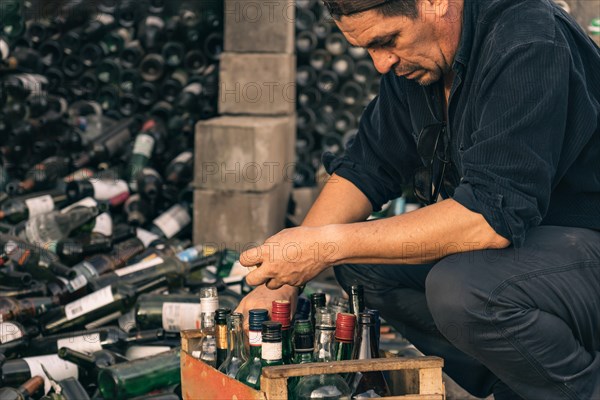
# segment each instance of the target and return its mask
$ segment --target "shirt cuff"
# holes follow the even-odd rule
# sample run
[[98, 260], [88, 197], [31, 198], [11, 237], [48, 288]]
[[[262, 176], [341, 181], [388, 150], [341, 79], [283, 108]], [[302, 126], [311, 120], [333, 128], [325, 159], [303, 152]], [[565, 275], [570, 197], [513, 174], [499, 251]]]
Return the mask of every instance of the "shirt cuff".
[[462, 182], [456, 189], [454, 193], [453, 199], [471, 211], [481, 214], [496, 233], [510, 241], [515, 248], [521, 247], [524, 241], [526, 230], [522, 222], [515, 221], [512, 225], [506, 221], [511, 219], [507, 211], [504, 206], [504, 198], [502, 194], [496, 193], [490, 193], [480, 190], [475, 189], [471, 184]]

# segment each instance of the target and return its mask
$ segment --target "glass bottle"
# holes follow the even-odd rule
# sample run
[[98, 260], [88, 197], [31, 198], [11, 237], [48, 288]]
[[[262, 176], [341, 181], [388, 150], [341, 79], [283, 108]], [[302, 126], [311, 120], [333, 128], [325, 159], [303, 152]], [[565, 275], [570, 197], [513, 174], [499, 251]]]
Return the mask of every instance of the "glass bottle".
[[59, 305], [59, 299], [55, 297], [33, 297], [20, 299], [16, 299], [8, 297], [0, 297], [0, 320], [4, 321], [21, 320], [34, 317], [39, 317]]
[[17, 388], [5, 387], [0, 388], [0, 399], [7, 400], [28, 400], [44, 386], [44, 379], [39, 376], [34, 376], [21, 385]]
[[[313, 362], [314, 342], [314, 336], [310, 320], [306, 319], [302, 320], [296, 320], [294, 327], [294, 353], [293, 364], [301, 364]], [[296, 377], [288, 379], [288, 393], [293, 394], [299, 382], [300, 378]]]
[[47, 371], [57, 380], [77, 377], [81, 374], [83, 375], [86, 371], [80, 371], [77, 365], [59, 358], [55, 353], [54, 355], [48, 355], [22, 358], [7, 360], [0, 366], [2, 379], [2, 386], [15, 386], [19, 385], [35, 376], [41, 376], [46, 381], [44, 387], [44, 395], [50, 390], [50, 386], [43, 368]]
[[156, 389], [176, 384], [180, 382], [180, 348], [170, 351], [128, 362], [116, 364], [102, 369], [98, 376], [98, 387], [103, 397], [109, 399], [129, 399], [149, 392]]
[[202, 334], [202, 338], [197, 349], [192, 349], [192, 356], [193, 356], [203, 361], [216, 369], [217, 351], [215, 317], [216, 312], [218, 308], [218, 296], [216, 287], [201, 288], [200, 294], [201, 314], [201, 326], [200, 330]]
[[315, 322], [316, 310], [321, 307], [325, 307], [326, 305], [326, 298], [325, 293], [314, 293], [310, 295], [311, 317], [311, 322], [314, 329], [315, 325]]
[[[372, 328], [375, 323], [372, 315], [368, 313], [360, 313], [358, 320], [358, 329], [354, 346], [353, 351], [352, 359], [361, 360], [374, 358], [378, 358], [376, 351], [375, 338], [371, 336]], [[357, 373], [350, 377], [349, 383], [354, 395], [359, 395], [368, 391], [373, 390], [378, 395], [383, 397], [390, 396], [390, 391], [382, 371], [370, 371], [372, 372]]]
[[126, 358], [118, 354], [108, 350], [102, 350], [89, 354], [84, 353], [65, 347], [58, 349], [58, 356], [62, 359], [78, 365], [81, 369], [86, 372], [84, 376], [79, 376], [78, 380], [85, 386], [96, 383], [98, 375], [101, 369], [119, 363], [128, 361]]
[[60, 204], [66, 202], [66, 196], [62, 193], [55, 193], [57, 192], [36, 197], [23, 199], [19, 198], [10, 199], [2, 204], [0, 208], [0, 220], [6, 221], [10, 223], [15, 224], [34, 216], [53, 211], [56, 204]]
[[[344, 379], [339, 374], [322, 374], [302, 377], [292, 395], [295, 400], [307, 400], [316, 398], [325, 399], [350, 399], [351, 391]], [[319, 308], [316, 317], [316, 325], [314, 359], [318, 362], [329, 362], [334, 361], [335, 354], [334, 347], [334, 335], [335, 329], [333, 321], [334, 315], [323, 308]]]
[[364, 300], [364, 289], [362, 285], [352, 285], [350, 291], [349, 312], [355, 315], [358, 322], [359, 318], [359, 313], [363, 312], [365, 307]]
[[191, 217], [186, 207], [179, 204], [176, 204], [153, 220], [150, 231], [160, 237], [170, 239], [176, 235], [191, 223]]
[[255, 389], [260, 389], [260, 379], [262, 367], [261, 362], [262, 338], [262, 323], [268, 320], [268, 310], [264, 309], [254, 309], [249, 311], [249, 335], [250, 355], [248, 359], [240, 368], [235, 377], [235, 379]]
[[10, 356], [17, 354], [27, 346], [29, 340], [27, 331], [25, 327], [18, 323], [13, 321], [0, 322], [0, 353]]
[[351, 360], [353, 352], [354, 338], [356, 322], [356, 318], [354, 314], [346, 313], [341, 313], [337, 315], [335, 335], [335, 341], [337, 345], [335, 360], [340, 361]]
[[296, 309], [295, 313], [294, 318], [295, 321], [300, 320], [309, 320], [310, 322], [310, 309], [311, 311], [310, 301], [306, 299], [303, 297], [299, 297], [298, 296]]
[[55, 312], [46, 322], [42, 324], [42, 330], [46, 333], [56, 333], [71, 328], [82, 327], [89, 323], [101, 318], [117, 313], [118, 314], [126, 312], [134, 303], [137, 298], [140, 294], [153, 291], [162, 288], [166, 288], [167, 280], [163, 277], [142, 285], [136, 286], [123, 283], [113, 284], [65, 305]]
[[282, 352], [282, 334], [281, 323], [273, 321], [266, 321], [262, 323], [262, 339], [261, 362], [261, 368], [269, 366], [283, 365]]
[[135, 316], [136, 326], [141, 329], [161, 328], [168, 332], [178, 333], [183, 330], [194, 329], [200, 329], [201, 319], [201, 307], [199, 297], [193, 294], [180, 294], [158, 295], [141, 295], [135, 305]]
[[95, 207], [77, 207], [67, 212], [55, 211], [49, 213], [38, 215], [29, 219], [20, 226], [16, 227], [17, 236], [28, 241], [31, 244], [42, 246], [66, 238], [74, 230], [98, 215], [98, 209]]
[[375, 353], [379, 358], [379, 351], [381, 322], [380, 315], [379, 311], [374, 309], [365, 309], [364, 311], [372, 315], [374, 320], [374, 323], [371, 332], [371, 336], [375, 344]]
[[227, 326], [227, 318], [231, 313], [231, 309], [227, 308], [219, 308], [216, 312], [215, 316], [216, 332], [216, 368], [218, 369], [223, 363], [227, 357], [228, 351], [228, 344], [227, 335], [228, 331]]
[[163, 329], [144, 330], [129, 334], [118, 328], [110, 326], [89, 330], [42, 336], [37, 337], [31, 340], [28, 347], [25, 351], [27, 355], [48, 354], [57, 353], [59, 348], [66, 347], [81, 352], [90, 354], [104, 349], [114, 351], [123, 354], [129, 346], [154, 342], [158, 341], [164, 337], [164, 333]]
[[228, 331], [228, 353], [227, 357], [218, 370], [232, 378], [235, 378], [237, 373], [242, 365], [248, 360], [248, 355], [244, 344], [243, 331], [243, 314], [239, 313], [233, 313], [227, 317]]
[[292, 364], [292, 344], [290, 315], [291, 311], [291, 303], [287, 300], [274, 300], [272, 304], [271, 320], [282, 324], [282, 355], [284, 364]]

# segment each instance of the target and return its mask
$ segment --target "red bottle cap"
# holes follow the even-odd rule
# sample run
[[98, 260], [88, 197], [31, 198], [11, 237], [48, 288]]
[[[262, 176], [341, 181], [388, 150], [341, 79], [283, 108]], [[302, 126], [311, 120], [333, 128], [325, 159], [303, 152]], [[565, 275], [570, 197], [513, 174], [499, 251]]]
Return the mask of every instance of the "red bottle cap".
[[344, 313], [339, 313], [337, 316], [336, 325], [335, 338], [340, 341], [353, 341], [356, 322], [356, 318], [354, 314]]
[[291, 305], [289, 301], [285, 300], [276, 300], [272, 302], [272, 311], [271, 320], [282, 323], [282, 328], [286, 329], [286, 328], [290, 327], [290, 319]]

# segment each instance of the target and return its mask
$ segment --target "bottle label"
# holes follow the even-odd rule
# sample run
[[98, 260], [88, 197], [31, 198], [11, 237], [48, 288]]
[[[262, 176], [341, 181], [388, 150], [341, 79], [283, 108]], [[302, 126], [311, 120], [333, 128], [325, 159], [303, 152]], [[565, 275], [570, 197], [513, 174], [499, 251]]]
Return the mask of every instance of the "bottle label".
[[25, 203], [28, 209], [30, 218], [36, 215], [44, 214], [53, 211], [55, 205], [53, 199], [49, 194], [44, 196], [36, 197], [25, 200]]
[[141, 155], [150, 158], [152, 154], [154, 147], [155, 141], [153, 137], [147, 134], [141, 133], [137, 135], [135, 143], [133, 149], [133, 154]]
[[103, 213], [98, 216], [95, 221], [95, 225], [92, 231], [94, 233], [100, 234], [107, 237], [111, 237], [113, 233], [113, 222], [111, 216], [107, 213]]
[[201, 94], [203, 90], [203, 86], [199, 83], [192, 83], [184, 88], [183, 91], [183, 92], [187, 93], [191, 93], [195, 95], [199, 95]]
[[217, 332], [216, 336], [217, 340], [217, 348], [223, 350], [227, 350], [228, 348], [228, 340], [227, 342], [228, 334], [227, 325], [217, 325]]
[[191, 222], [191, 217], [185, 208], [178, 204], [177, 204], [155, 219], [152, 223], [155, 225], [164, 233], [165, 237], [169, 239], [176, 235], [179, 231]]
[[172, 164], [181, 163], [186, 163], [192, 158], [193, 154], [192, 152], [188, 151], [187, 151], [180, 154], [174, 159], [173, 158]]
[[273, 343], [263, 342], [262, 345], [262, 350], [261, 355], [262, 359], [270, 361], [281, 360], [282, 358], [282, 342]]
[[158, 29], [162, 29], [164, 27], [164, 23], [162, 19], [158, 17], [154, 16], [150, 16], [146, 18], [146, 24], [150, 26], [154, 26], [160, 28]]
[[10, 51], [9, 46], [7, 42], [1, 39], [0, 40], [0, 60], [4, 60], [9, 57]]
[[91, 180], [90, 183], [92, 184], [94, 191], [94, 199], [101, 201], [106, 201], [111, 199], [124, 193], [129, 193], [129, 188], [127, 183], [123, 180]]
[[32, 377], [35, 376], [41, 376], [44, 380], [44, 395], [50, 391], [51, 387], [50, 381], [44, 372], [41, 366], [42, 364], [52, 377], [54, 381], [60, 381], [69, 378], [73, 378], [78, 379], [78, 368], [76, 364], [63, 360], [56, 355], [46, 355], [48, 356], [31, 357], [22, 359], [27, 363]]
[[149, 259], [146, 259], [140, 262], [127, 267], [115, 270], [114, 273], [118, 276], [123, 276], [147, 269], [163, 263], [165, 261], [159, 257], [154, 257]]
[[61, 277], [57, 277], [59, 280], [63, 282], [69, 291], [71, 293], [72, 293], [78, 290], [87, 285], [87, 281], [86, 277], [82, 275], [77, 275], [74, 279], [70, 280], [70, 281], [66, 279]]
[[159, 236], [141, 228], [137, 228], [136, 233], [137, 238], [141, 241], [146, 248], [148, 248], [151, 243], [156, 240], [159, 239]]
[[262, 332], [260, 331], [254, 331], [250, 330], [248, 334], [249, 342], [250, 346], [261, 346], [262, 344]]
[[124, 356], [131, 361], [133, 360], [142, 358], [162, 353], [167, 352], [171, 350], [171, 348], [167, 346], [130, 346], [127, 350]]
[[201, 298], [200, 300], [201, 310], [202, 314], [212, 314], [216, 313], [216, 312], [219, 307], [219, 301], [218, 297], [208, 297], [206, 298]]
[[113, 302], [114, 298], [111, 285], [104, 288], [75, 301], [65, 305], [65, 314], [67, 319], [70, 320], [74, 319], [89, 312], [100, 308]]
[[178, 303], [164, 302], [162, 309], [162, 325], [164, 330], [168, 332], [180, 332], [181, 330], [192, 329], [200, 329], [200, 319], [201, 309], [200, 304], [188, 303]]
[[0, 324], [0, 344], [8, 343], [23, 337], [23, 333], [19, 327], [13, 323], [9, 322], [4, 322]]
[[89, 207], [87, 208], [97, 207], [98, 205], [97, 201], [95, 200], [91, 197], [87, 197], [77, 202], [70, 205], [70, 206], [66, 207], [61, 210], [61, 213], [65, 214], [77, 207]]
[[94, 333], [92, 334], [65, 338], [57, 340], [57, 349], [64, 347], [77, 351], [84, 353], [90, 354], [103, 349], [101, 344], [100, 333]]

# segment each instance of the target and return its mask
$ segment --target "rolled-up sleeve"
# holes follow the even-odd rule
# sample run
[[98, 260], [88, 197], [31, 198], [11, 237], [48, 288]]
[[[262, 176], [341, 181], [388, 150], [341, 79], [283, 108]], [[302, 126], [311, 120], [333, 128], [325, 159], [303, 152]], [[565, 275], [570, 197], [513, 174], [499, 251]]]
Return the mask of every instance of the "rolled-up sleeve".
[[386, 202], [401, 195], [403, 186], [410, 183], [416, 164], [420, 162], [416, 155], [416, 145], [410, 129], [410, 116], [402, 97], [401, 89], [397, 78], [391, 72], [382, 77], [379, 95], [370, 103], [362, 115], [357, 135], [349, 144], [344, 156], [336, 157], [330, 153], [325, 153], [322, 160], [329, 175], [335, 173], [351, 182], [364, 193], [371, 203], [374, 211], [379, 211]]
[[517, 46], [492, 60], [484, 71], [476, 104], [476, 130], [470, 134], [471, 143], [461, 144], [462, 179], [452, 198], [468, 209], [481, 214], [496, 232], [512, 242], [515, 247], [521, 247], [527, 230], [540, 224], [548, 209], [565, 133], [567, 120], [569, 86], [570, 58], [568, 51], [550, 42], [540, 42]]

